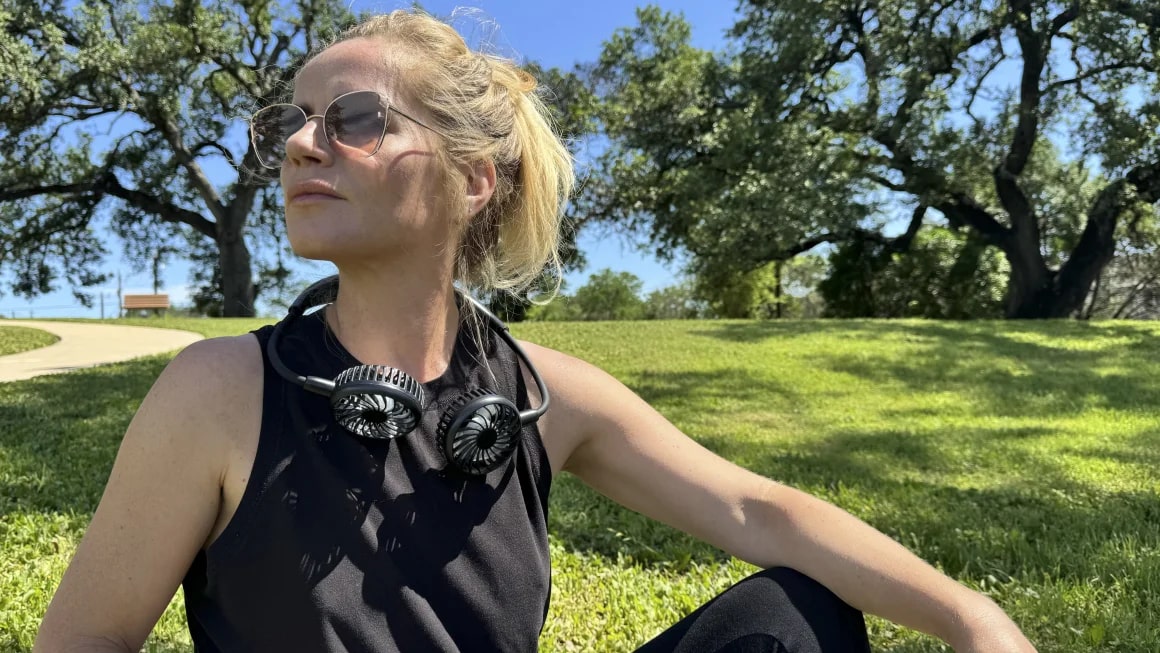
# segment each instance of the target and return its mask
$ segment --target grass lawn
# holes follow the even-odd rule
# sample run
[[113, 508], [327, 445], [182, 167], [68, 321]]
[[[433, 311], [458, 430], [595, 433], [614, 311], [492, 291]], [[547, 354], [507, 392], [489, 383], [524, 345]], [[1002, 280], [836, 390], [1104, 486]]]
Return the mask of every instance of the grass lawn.
[[[580, 356], [613, 373], [699, 442], [737, 463], [830, 500], [890, 535], [957, 579], [990, 595], [1009, 611], [1042, 652], [1155, 651], [1160, 647], [1160, 413], [1160, 324], [1031, 322], [692, 322], [513, 324], [514, 335]], [[0, 652], [30, 649], [37, 624], [99, 498], [120, 438], [141, 398], [171, 356], [156, 357], [0, 386]], [[543, 651], [622, 651], [642, 642], [753, 569], [681, 534], [620, 509], [565, 475], [554, 482], [549, 521], [554, 568], [552, 605], [541, 641]], [[870, 618], [874, 650], [908, 652], [945, 650], [934, 639]], [[146, 651], [189, 651], [179, 593], [150, 638]], [[214, 335], [245, 332], [263, 321], [170, 319], [124, 322], [181, 328]]]
[[55, 335], [36, 329], [16, 326], [6, 326], [0, 320], [0, 356], [13, 354], [49, 346], [59, 341], [59, 337]]

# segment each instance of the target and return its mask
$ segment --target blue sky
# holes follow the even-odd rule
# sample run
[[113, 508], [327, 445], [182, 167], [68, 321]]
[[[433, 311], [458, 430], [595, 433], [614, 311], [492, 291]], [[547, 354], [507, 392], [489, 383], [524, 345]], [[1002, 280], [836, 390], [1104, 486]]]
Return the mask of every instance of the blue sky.
[[[429, 0], [421, 4], [430, 12], [444, 17], [459, 9], [453, 23], [473, 47], [485, 42], [494, 51], [511, 57], [532, 59], [550, 67], [568, 68], [578, 62], [595, 60], [604, 41], [618, 28], [635, 25], [635, 3], [618, 0], [591, 0], [583, 2], [508, 0], [477, 0], [471, 4]], [[580, 247], [587, 254], [589, 264], [583, 272], [569, 276], [568, 285], [573, 289], [579, 287], [590, 273], [606, 268], [634, 273], [643, 280], [645, 292], [672, 284], [681, 272], [676, 266], [665, 266], [646, 253], [630, 246], [620, 237], [594, 232], [580, 235]], [[716, 50], [724, 44], [723, 33], [735, 22], [734, 3], [720, 0], [657, 0], [653, 3], [669, 11], [682, 12], [692, 25], [695, 46]], [[78, 304], [66, 288], [30, 301], [5, 293], [0, 298], [0, 314], [9, 317], [101, 317], [99, 302], [90, 310]], [[100, 290], [104, 296], [106, 318], [116, 315], [116, 275], [121, 272], [124, 293], [152, 292], [152, 276], [147, 272], [134, 274], [129, 264], [123, 260], [119, 243], [110, 241], [107, 269], [114, 279]], [[185, 303], [187, 295], [188, 265], [174, 260], [163, 273], [163, 288], [175, 303]], [[410, 5], [406, 2], [353, 0], [351, 6], [354, 11], [386, 11]], [[316, 264], [303, 264], [303, 275], [312, 277], [327, 274], [327, 267]], [[275, 314], [259, 304], [260, 313]]]

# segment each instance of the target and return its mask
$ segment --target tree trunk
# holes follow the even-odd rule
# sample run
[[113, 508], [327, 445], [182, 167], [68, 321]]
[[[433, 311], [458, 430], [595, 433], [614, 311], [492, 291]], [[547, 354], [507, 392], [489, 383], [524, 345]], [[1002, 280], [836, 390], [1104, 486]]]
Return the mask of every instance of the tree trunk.
[[223, 298], [222, 317], [254, 317], [256, 313], [252, 265], [251, 256], [243, 236], [246, 213], [235, 206], [227, 214], [227, 219], [219, 221], [217, 243], [219, 250], [219, 263], [221, 274], [221, 289]]
[[1022, 250], [1014, 248], [1004, 250], [1012, 268], [1011, 284], [1008, 303], [1008, 317], [1022, 319], [1071, 317], [1081, 310], [1093, 284], [1115, 254], [1115, 232], [1119, 217], [1130, 200], [1126, 193], [1126, 181], [1121, 180], [1108, 185], [1100, 192], [1088, 213], [1085, 229], [1066, 262], [1057, 273], [1049, 270], [1040, 257], [1036, 256], [1038, 264], [1021, 256]]
[[1006, 314], [1007, 318], [1025, 319], [1050, 317], [1048, 307], [1044, 304], [1050, 304], [1049, 292], [1053, 284], [1054, 273], [1047, 268], [1041, 257], [1029, 261], [1024, 252], [1017, 248], [1005, 248], [1003, 250], [1010, 267], [1010, 275], [1008, 284]]
[[776, 319], [783, 319], [783, 303], [782, 274], [784, 262], [778, 260], [775, 264], [775, 293]]

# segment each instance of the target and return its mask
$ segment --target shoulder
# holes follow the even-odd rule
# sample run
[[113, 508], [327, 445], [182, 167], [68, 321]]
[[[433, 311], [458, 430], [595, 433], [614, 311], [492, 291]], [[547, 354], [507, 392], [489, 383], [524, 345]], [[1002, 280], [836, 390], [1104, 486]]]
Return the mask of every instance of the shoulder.
[[558, 396], [565, 403], [574, 403], [578, 395], [583, 397], [584, 391], [599, 390], [612, 390], [621, 384], [614, 377], [595, 365], [577, 357], [521, 339], [519, 343], [548, 385], [552, 402], [554, 406]]
[[236, 439], [252, 430], [255, 415], [260, 419], [263, 384], [263, 358], [257, 338], [250, 333], [237, 336], [217, 337], [195, 342], [179, 352], [156, 380], [139, 411], [149, 414], [161, 414], [174, 428], [191, 427], [205, 437], [215, 433], [228, 441], [218, 443], [230, 447], [236, 444]]
[[182, 349], [168, 365], [158, 380], [158, 384], [178, 387], [198, 397], [207, 399], [227, 397], [255, 384], [261, 385], [263, 370], [263, 361], [258, 340], [252, 333], [235, 336], [216, 337], [198, 341]]
[[[622, 410], [640, 401], [639, 397], [610, 374], [593, 364], [571, 355], [521, 339], [519, 343], [542, 378], [549, 393], [550, 405], [541, 430], [554, 470], [567, 469], [572, 456], [614, 413], [613, 406]], [[538, 400], [534, 382], [525, 369], [525, 383], [530, 394]]]

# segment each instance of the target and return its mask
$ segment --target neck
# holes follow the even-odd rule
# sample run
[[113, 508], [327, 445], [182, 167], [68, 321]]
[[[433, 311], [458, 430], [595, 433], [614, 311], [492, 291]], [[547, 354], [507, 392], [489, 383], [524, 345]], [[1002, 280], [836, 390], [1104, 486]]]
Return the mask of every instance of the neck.
[[450, 274], [433, 274], [428, 270], [413, 270], [409, 273], [392, 270], [389, 274], [358, 269], [342, 269], [340, 273], [340, 283], [337, 299], [327, 310], [326, 317], [330, 328], [346, 349], [362, 363], [385, 365], [404, 371], [421, 383], [439, 377], [450, 363], [458, 329], [459, 313], [454, 300], [454, 289]]

